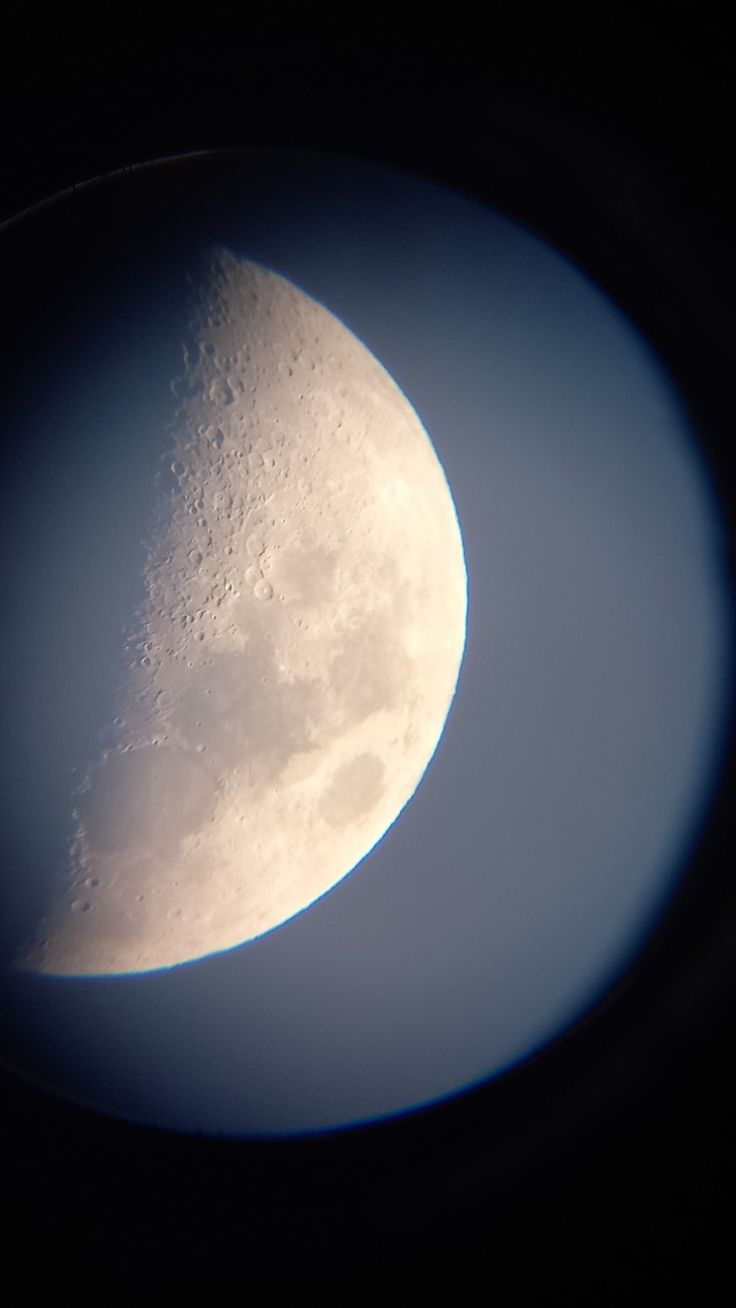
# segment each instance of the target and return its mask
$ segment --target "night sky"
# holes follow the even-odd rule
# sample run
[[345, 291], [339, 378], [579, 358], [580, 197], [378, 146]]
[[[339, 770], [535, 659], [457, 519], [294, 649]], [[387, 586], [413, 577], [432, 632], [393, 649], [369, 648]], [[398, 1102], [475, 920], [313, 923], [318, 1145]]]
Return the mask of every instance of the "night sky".
[[[468, 637], [458, 689], [439, 748], [413, 800], [371, 855], [319, 903], [267, 936], [225, 954], [148, 976], [74, 980], [3, 974], [0, 1054], [75, 1099], [142, 1122], [230, 1135], [315, 1131], [403, 1112], [497, 1075], [569, 1029], [625, 972], [665, 911], [699, 828], [717, 771], [729, 670], [729, 627], [718, 505], [675, 384], [645, 339], [586, 276], [544, 242], [479, 202], [410, 175], [323, 155], [265, 153], [195, 158], [133, 173], [76, 193], [0, 231], [0, 258], [16, 328], [2, 411], [9, 442], [6, 529], [19, 547], [2, 578], [3, 610], [15, 637], [2, 648], [4, 685], [25, 684], [25, 698], [4, 704], [6, 822], [3, 948], [7, 960], [37, 914], [63, 856], [74, 778], [96, 752], [122, 654], [121, 632], [141, 596], [146, 524], [181, 357], [189, 290], [201, 253], [212, 241], [285, 275], [337, 315], [378, 357], [416, 407], [445, 469], [463, 532], [469, 582]], [[22, 279], [13, 269], [33, 249]]]

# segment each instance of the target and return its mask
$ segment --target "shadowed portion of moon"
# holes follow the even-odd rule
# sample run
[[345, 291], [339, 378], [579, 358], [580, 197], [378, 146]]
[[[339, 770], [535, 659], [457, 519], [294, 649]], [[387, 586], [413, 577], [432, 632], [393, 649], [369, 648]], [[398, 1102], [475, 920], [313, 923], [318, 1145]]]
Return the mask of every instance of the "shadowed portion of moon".
[[174, 387], [178, 402], [147, 554], [146, 598], [129, 639], [109, 741], [79, 786], [67, 881], [22, 963], [51, 973], [90, 974], [163, 968], [235, 946], [281, 924], [330, 889], [370, 851], [409, 800], [436, 748], [456, 686], [465, 640], [466, 578], [460, 533], [449, 489], [431, 443], [411, 405], [371, 353], [329, 312], [280, 276], [218, 250], [212, 255], [185, 351], [185, 371]]

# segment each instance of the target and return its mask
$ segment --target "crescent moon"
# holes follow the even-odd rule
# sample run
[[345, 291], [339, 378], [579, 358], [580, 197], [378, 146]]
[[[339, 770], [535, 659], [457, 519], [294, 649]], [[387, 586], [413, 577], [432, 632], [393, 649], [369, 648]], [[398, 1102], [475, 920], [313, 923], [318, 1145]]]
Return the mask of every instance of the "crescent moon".
[[169, 461], [175, 488], [162, 492], [148, 547], [145, 600], [129, 641], [110, 744], [94, 759], [78, 791], [65, 885], [21, 963], [46, 973], [80, 975], [141, 972], [173, 966], [235, 947], [283, 924], [329, 891], [370, 852], [411, 799], [435, 751], [456, 689], [465, 644], [467, 580], [460, 526], [443, 469], [416, 411], [377, 359], [333, 314], [286, 279], [221, 249], [212, 253], [186, 359]]

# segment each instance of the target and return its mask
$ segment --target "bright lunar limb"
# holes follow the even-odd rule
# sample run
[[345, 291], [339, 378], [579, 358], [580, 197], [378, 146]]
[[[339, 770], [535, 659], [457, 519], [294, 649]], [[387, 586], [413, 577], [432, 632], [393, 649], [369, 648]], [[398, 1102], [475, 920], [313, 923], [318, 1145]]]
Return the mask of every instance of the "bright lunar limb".
[[286, 922], [337, 884], [377, 843], [412, 796], [437, 746], [457, 684], [465, 640], [467, 583], [460, 529], [444, 472], [416, 412], [380, 363], [333, 314], [279, 275], [217, 250], [210, 259], [189, 344], [169, 460], [174, 489], [162, 490], [146, 564], [147, 596], [128, 647], [111, 740], [91, 765], [78, 793], [68, 875], [62, 893], [22, 960], [22, 965], [55, 974], [107, 974], [165, 968], [239, 945]]

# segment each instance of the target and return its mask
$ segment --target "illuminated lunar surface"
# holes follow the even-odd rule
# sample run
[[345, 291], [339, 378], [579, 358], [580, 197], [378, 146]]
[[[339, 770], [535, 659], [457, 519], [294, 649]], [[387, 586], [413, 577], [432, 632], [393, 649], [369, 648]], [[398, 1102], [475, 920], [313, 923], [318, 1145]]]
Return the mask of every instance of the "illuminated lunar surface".
[[146, 565], [147, 598], [129, 643], [111, 745], [93, 762], [78, 792], [69, 885], [40, 932], [26, 964], [50, 973], [99, 974], [161, 969], [234, 946], [275, 928], [325, 894], [371, 850], [410, 799], [435, 751], [455, 689], [465, 640], [466, 576], [459, 526], [445, 476], [418, 415], [381, 365], [338, 319], [282, 277], [222, 251], [213, 254], [186, 357], [168, 461], [177, 486], [161, 494]]

